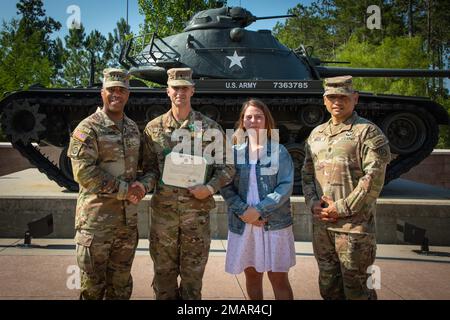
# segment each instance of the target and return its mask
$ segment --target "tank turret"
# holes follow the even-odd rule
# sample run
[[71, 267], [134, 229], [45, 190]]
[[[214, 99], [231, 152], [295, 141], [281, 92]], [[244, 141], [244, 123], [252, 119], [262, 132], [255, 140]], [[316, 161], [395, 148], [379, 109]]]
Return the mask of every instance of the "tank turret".
[[240, 7], [223, 7], [221, 8], [211, 9], [199, 12], [200, 13], [195, 14], [189, 22], [184, 30], [184, 32], [195, 30], [204, 29], [214, 29], [237, 28], [245, 28], [258, 19], [245, 9]]
[[[138, 37], [128, 42], [121, 61], [124, 66], [130, 69], [130, 73], [141, 78], [165, 85], [167, 80], [166, 68], [190, 66], [194, 72], [194, 78], [215, 79], [308, 79], [318, 78], [306, 61], [299, 63], [302, 58], [274, 38], [270, 30], [249, 31], [244, 28], [257, 20], [270, 18], [290, 17], [294, 15], [263, 17], [255, 17], [248, 11], [239, 7], [226, 7], [202, 11], [194, 15], [182, 33], [164, 38], [158, 37], [156, 33], [151, 36]], [[142, 50], [142, 43], [146, 44]], [[151, 40], [148, 44], [146, 39]]]
[[[199, 12], [193, 16], [182, 33], [167, 37], [163, 39], [153, 34], [148, 44], [144, 37], [135, 38], [128, 43], [122, 59], [122, 64], [130, 69], [131, 73], [137, 77], [165, 85], [167, 78], [166, 69], [172, 67], [191, 67], [194, 71], [194, 77], [198, 79], [251, 79], [258, 80], [275, 79], [316, 80], [321, 78], [342, 75], [348, 75], [370, 77], [450, 77], [450, 70], [378, 69], [343, 68], [322, 66], [320, 59], [309, 57], [306, 51], [302, 48], [291, 50], [280, 43], [269, 30], [252, 31], [244, 29], [256, 20], [295, 16], [290, 15], [263, 17], [256, 17], [244, 8], [238, 7], [224, 7]], [[146, 44], [142, 50], [142, 43]]]

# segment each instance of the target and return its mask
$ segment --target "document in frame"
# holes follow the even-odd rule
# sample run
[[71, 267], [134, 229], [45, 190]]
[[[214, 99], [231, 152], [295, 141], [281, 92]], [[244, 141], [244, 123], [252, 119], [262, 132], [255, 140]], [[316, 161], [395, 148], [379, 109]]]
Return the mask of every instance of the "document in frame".
[[199, 156], [170, 152], [165, 158], [162, 180], [164, 184], [184, 188], [186, 188], [205, 183], [207, 164], [206, 158]]

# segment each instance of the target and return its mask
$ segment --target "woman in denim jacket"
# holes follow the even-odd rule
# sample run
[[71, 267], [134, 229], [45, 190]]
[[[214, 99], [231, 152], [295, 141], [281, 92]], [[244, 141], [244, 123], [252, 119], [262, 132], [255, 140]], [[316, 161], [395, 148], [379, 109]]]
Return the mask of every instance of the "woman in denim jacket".
[[274, 127], [274, 121], [267, 106], [261, 101], [254, 99], [250, 99], [243, 104], [237, 125], [237, 131], [234, 136], [234, 144], [233, 148], [236, 173], [233, 182], [221, 189], [221, 193], [228, 206], [228, 225], [229, 229], [225, 271], [232, 274], [238, 274], [245, 271], [247, 293], [250, 299], [257, 300], [263, 299], [263, 274], [267, 271], [276, 299], [293, 299], [293, 294], [288, 277], [288, 269], [296, 264], [295, 256], [294, 239], [292, 228], [293, 220], [291, 215], [290, 202], [293, 186], [294, 169], [292, 159], [284, 146], [278, 143], [278, 134]]

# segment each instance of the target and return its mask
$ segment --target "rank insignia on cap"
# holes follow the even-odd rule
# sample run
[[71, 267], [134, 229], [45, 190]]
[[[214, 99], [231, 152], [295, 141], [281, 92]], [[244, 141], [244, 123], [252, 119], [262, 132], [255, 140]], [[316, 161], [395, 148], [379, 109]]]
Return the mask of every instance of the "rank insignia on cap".
[[193, 73], [192, 69], [188, 68], [172, 68], [167, 71], [168, 79], [167, 85], [176, 87], [177, 86], [194, 86], [194, 83], [192, 79], [192, 73]]
[[105, 88], [114, 87], [118, 86], [119, 87], [129, 88], [129, 81], [130, 75], [127, 71], [123, 69], [113, 68], [106, 68], [103, 72], [104, 77], [103, 82], [103, 87]]
[[352, 76], [338, 76], [340, 77], [336, 77], [326, 78], [324, 81], [324, 96], [331, 95], [352, 95], [354, 92], [352, 84]]

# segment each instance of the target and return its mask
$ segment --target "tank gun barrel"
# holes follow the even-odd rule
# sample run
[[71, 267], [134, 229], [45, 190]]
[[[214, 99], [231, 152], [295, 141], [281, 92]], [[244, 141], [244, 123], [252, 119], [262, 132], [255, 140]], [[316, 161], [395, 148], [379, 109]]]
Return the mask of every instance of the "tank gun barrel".
[[247, 26], [254, 22], [258, 20], [276, 19], [283, 18], [295, 17], [297, 16], [293, 14], [285, 15], [270, 16], [260, 17], [256, 17], [252, 15], [249, 12], [249, 15], [245, 16], [239, 15], [241, 16], [235, 16], [234, 15], [233, 20], [241, 21], [245, 21], [246, 26]]
[[366, 68], [351, 68], [333, 67], [317, 66], [316, 68], [321, 77], [321, 78], [330, 77], [340, 76], [345, 75], [349, 75], [357, 77], [444, 77], [450, 77], [450, 70], [439, 70], [417, 69], [398, 69], [376, 68], [372, 69]]
[[258, 17], [254, 17], [255, 21], [258, 20], [272, 19], [287, 18], [292, 17], [296, 17], [298, 16], [294, 14], [290, 14], [288, 15], [282, 15], [274, 16]]

